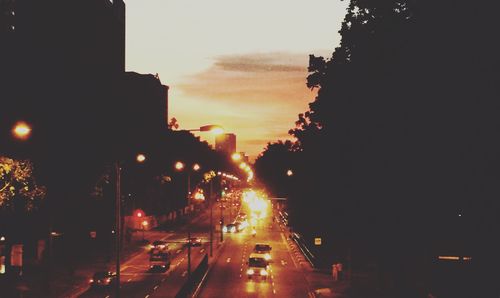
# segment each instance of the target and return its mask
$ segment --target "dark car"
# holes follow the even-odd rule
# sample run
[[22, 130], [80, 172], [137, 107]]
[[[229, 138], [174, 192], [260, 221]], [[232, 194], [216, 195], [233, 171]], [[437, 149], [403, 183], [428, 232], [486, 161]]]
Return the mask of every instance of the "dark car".
[[265, 259], [268, 261], [272, 260], [271, 259], [271, 252], [272, 248], [269, 244], [263, 243], [257, 243], [254, 248], [254, 252], [258, 254], [263, 254]]
[[188, 246], [189, 245], [194, 247], [195, 246], [200, 246], [202, 245], [202, 241], [201, 238], [197, 237], [193, 237], [186, 240]]
[[90, 281], [90, 283], [92, 287], [108, 287], [112, 285], [115, 282], [116, 278], [116, 274], [111, 272], [104, 271], [100, 271], [95, 273]]

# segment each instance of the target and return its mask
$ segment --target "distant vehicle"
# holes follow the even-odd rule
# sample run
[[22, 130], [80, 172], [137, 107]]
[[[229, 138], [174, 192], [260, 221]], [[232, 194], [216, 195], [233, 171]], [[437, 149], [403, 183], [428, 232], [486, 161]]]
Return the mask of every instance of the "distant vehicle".
[[237, 225], [233, 223], [227, 225], [223, 228], [223, 232], [228, 233], [236, 233], [238, 230]]
[[259, 254], [252, 253], [249, 257], [248, 263], [247, 276], [250, 280], [253, 277], [259, 277], [265, 280], [266, 280], [268, 275], [269, 275], [269, 264], [267, 260]]
[[152, 252], [155, 250], [157, 250], [168, 251], [169, 247], [167, 242], [162, 240], [156, 240], [158, 241], [154, 241], [150, 246], [150, 252]]
[[334, 292], [331, 288], [319, 288], [315, 290], [314, 291], [315, 297], [334, 297], [336, 296]]
[[156, 271], [165, 272], [170, 267], [171, 259], [171, 255], [169, 252], [157, 251], [150, 255], [150, 270], [152, 271]]
[[202, 245], [202, 241], [201, 238], [197, 237], [193, 237], [191, 238], [190, 238], [186, 240], [188, 246], [189, 245], [193, 247], [196, 246], [200, 246]]
[[272, 248], [269, 244], [263, 243], [257, 243], [254, 248], [254, 252], [258, 254], [262, 254], [267, 261], [270, 261], [271, 259], [271, 252]]
[[95, 273], [90, 281], [91, 286], [95, 288], [102, 288], [111, 286], [115, 281], [116, 279], [116, 274], [111, 272], [103, 271], [99, 271]]

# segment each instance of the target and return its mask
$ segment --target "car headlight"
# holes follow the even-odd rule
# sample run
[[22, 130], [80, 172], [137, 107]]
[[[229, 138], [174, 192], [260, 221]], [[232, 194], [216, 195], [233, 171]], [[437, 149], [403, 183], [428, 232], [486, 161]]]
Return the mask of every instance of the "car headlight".
[[248, 269], [247, 272], [248, 275], [253, 275], [254, 274], [254, 270], [252, 269]]
[[228, 230], [226, 226], [223, 227], [223, 232], [226, 233], [227, 233]]
[[268, 273], [265, 269], [261, 269], [260, 271], [260, 275], [263, 276], [267, 276], [268, 274]]
[[89, 282], [92, 283], [95, 281], [92, 279], [90, 279]]
[[270, 260], [271, 258], [270, 254], [265, 254], [264, 258], [266, 259], [264, 260]]

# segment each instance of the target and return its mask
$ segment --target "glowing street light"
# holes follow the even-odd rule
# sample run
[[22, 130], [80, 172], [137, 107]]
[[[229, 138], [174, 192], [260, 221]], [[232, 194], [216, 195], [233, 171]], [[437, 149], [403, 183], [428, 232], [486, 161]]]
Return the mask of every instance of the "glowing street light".
[[210, 132], [216, 135], [224, 133], [224, 129], [219, 125], [204, 125], [199, 128], [195, 129], [189, 129], [185, 131], [195, 131], [206, 132]]
[[193, 170], [196, 171], [200, 170], [200, 168], [201, 168], [199, 164], [195, 163], [193, 166]]
[[292, 176], [294, 174], [292, 170], [290, 169], [288, 169], [286, 173], [288, 177], [289, 176]]
[[185, 165], [181, 162], [179, 161], [175, 163], [175, 169], [180, 171], [183, 170], [184, 166]]
[[136, 161], [140, 163], [142, 163], [146, 160], [146, 156], [143, 154], [138, 154], [136, 157]]
[[242, 157], [240, 153], [233, 153], [231, 157], [233, 161], [237, 161], [241, 160]]
[[20, 121], [16, 123], [12, 129], [12, 133], [14, 137], [20, 140], [26, 140], [30, 137], [32, 128], [31, 127], [30, 125], [23, 121]]

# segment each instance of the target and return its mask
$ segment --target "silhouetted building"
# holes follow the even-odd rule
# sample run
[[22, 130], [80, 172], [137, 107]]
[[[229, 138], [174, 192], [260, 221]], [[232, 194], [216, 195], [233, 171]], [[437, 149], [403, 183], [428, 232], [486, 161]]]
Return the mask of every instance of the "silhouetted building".
[[236, 152], [236, 135], [231, 133], [227, 133], [225, 134], [221, 134], [216, 136], [216, 140], [215, 143], [216, 147], [216, 151], [219, 151], [224, 152], [228, 154], [231, 154]]
[[168, 123], [168, 94], [169, 86], [162, 85], [158, 75], [146, 74], [141, 74], [133, 72], [126, 72], [123, 84], [121, 100], [119, 107], [122, 117], [124, 123], [130, 123], [129, 129], [126, 133], [128, 138], [136, 139], [142, 139], [152, 135], [157, 136], [162, 134], [161, 130], [166, 130]]

